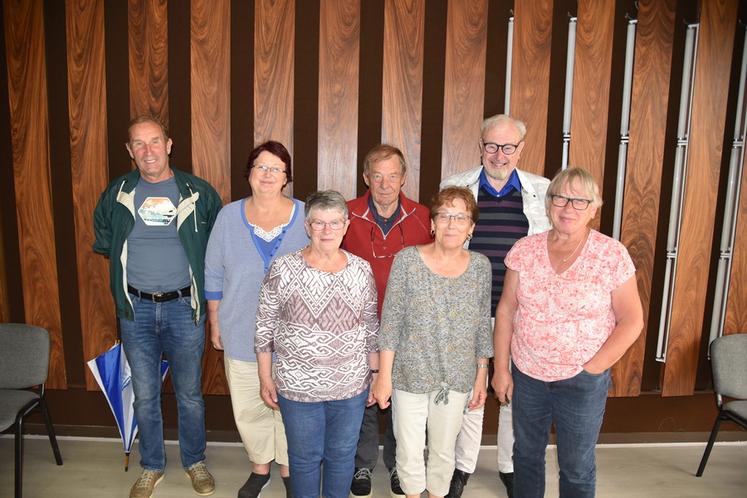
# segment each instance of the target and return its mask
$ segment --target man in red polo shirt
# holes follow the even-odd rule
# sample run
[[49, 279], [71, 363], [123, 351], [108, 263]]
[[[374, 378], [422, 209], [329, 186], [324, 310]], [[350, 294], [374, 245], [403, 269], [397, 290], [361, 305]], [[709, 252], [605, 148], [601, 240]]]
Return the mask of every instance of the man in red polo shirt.
[[[364, 161], [363, 178], [369, 189], [364, 195], [348, 202], [350, 224], [341, 247], [368, 261], [372, 267], [378, 292], [378, 310], [380, 318], [387, 283], [394, 256], [404, 247], [427, 243], [432, 240], [429, 209], [409, 199], [400, 191], [405, 181], [406, 165], [402, 152], [394, 146], [383, 144], [376, 146], [368, 152]], [[370, 497], [372, 472], [378, 458], [379, 429], [378, 404], [366, 408], [363, 420], [356, 455], [354, 479], [351, 484], [351, 497]], [[382, 412], [387, 425], [384, 443], [384, 462], [389, 471], [391, 496], [405, 496], [399, 485], [395, 460], [396, 444], [392, 430], [390, 407]]]

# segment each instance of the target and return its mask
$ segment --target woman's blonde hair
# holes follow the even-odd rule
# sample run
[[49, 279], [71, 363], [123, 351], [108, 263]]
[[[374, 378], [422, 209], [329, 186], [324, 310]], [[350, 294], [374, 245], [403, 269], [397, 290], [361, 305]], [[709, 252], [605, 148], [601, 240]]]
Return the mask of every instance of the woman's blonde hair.
[[552, 202], [552, 195], [559, 195], [563, 188], [568, 185], [572, 186], [577, 185], [586, 193], [591, 200], [592, 207], [596, 208], [602, 205], [602, 201], [599, 187], [591, 173], [586, 169], [579, 167], [571, 167], [562, 170], [555, 175], [548, 187], [545, 199], [545, 206], [549, 218], [549, 213]]

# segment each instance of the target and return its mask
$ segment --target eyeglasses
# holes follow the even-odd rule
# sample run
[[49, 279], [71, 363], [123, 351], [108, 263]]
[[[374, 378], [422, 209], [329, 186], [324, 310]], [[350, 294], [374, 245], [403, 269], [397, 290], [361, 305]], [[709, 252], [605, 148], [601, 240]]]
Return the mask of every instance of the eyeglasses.
[[448, 225], [452, 219], [457, 226], [465, 226], [471, 222], [472, 218], [467, 215], [462, 213], [454, 214], [444, 213], [442, 212], [435, 215], [435, 221], [437, 224]]
[[520, 144], [499, 144], [491, 142], [483, 142], [483, 148], [487, 154], [495, 154], [500, 150], [506, 155], [513, 155], [517, 150]]
[[272, 166], [263, 164], [258, 164], [260, 165], [255, 165], [254, 168], [264, 173], [271, 172], [269, 173], [276, 174], [285, 173], [285, 168], [283, 167]]
[[336, 231], [341, 229], [345, 226], [345, 221], [341, 220], [336, 220], [329, 222], [324, 222], [320, 220], [313, 220], [308, 222], [309, 227], [314, 231], [320, 232], [324, 230], [328, 225], [331, 230]]
[[[399, 223], [395, 226], [399, 228], [400, 238], [400, 245], [393, 249], [395, 251], [389, 254], [377, 255], [375, 248], [375, 230], [380, 230], [379, 226], [372, 227], [371, 232], [371, 247], [372, 255], [374, 259], [382, 259], [393, 258], [398, 251], [402, 249], [405, 245], [403, 228], [402, 227], [402, 223]], [[387, 235], [390, 235], [394, 229], [393, 227]]]
[[586, 210], [589, 206], [592, 201], [588, 199], [578, 198], [573, 198], [567, 197], [560, 195], [550, 195], [551, 201], [554, 206], [559, 207], [565, 207], [570, 202], [573, 208], [577, 210]]

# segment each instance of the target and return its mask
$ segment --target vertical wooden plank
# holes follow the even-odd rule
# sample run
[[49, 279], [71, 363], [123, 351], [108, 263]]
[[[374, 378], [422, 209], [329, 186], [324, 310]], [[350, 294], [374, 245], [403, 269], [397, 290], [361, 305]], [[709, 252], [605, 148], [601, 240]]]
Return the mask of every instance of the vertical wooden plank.
[[[0, 169], [0, 322], [11, 322], [11, 296], [8, 292], [10, 275], [9, 276], [10, 253], [16, 251], [15, 238], [9, 234], [16, 234], [15, 223], [15, 201], [13, 191], [13, 174], [11, 168]], [[12, 148], [9, 123], [10, 123], [8, 103], [7, 98], [0, 98], [0, 163], [12, 165]], [[8, 75], [6, 71], [0, 73], [0, 96], [8, 96]], [[6, 60], [5, 39], [3, 35], [0, 39], [0, 67], [7, 67]], [[0, 26], [5, 26], [4, 15], [0, 8]], [[9, 254], [6, 257], [6, 250]]]
[[553, 8], [553, 0], [514, 0], [515, 16], [511, 90], [511, 115], [527, 123], [526, 145], [522, 157], [522, 168], [534, 173], [543, 175], [545, 168], [545, 148], [547, 136], [548, 99], [549, 87], [551, 44]]
[[[106, 258], [93, 256], [92, 245], [94, 241], [93, 226], [93, 212], [100, 194], [106, 186], [108, 177], [108, 163], [106, 102], [104, 44], [104, 9], [102, 3], [93, 3], [80, 0], [68, 0], [66, 4], [67, 63], [68, 91], [73, 211], [75, 226], [76, 253], [83, 353], [83, 358], [90, 359], [107, 350], [117, 339], [116, 322], [113, 303], [108, 283], [108, 267]], [[86, 370], [86, 385], [88, 389], [96, 389], [96, 380]]]
[[569, 159], [570, 164], [588, 169], [593, 175], [599, 185], [603, 184], [609, 101], [615, 4], [614, 0], [578, 0], [578, 17], [573, 82], [573, 92], [571, 134], [571, 141]]
[[360, 31], [360, 0], [321, 0], [320, 11], [318, 142], [318, 158], [317, 181], [319, 189], [337, 189], [347, 198], [356, 198], [357, 168], [357, 149], [356, 145], [358, 114], [358, 94]]
[[2, 217], [0, 217], [0, 322], [10, 322], [10, 308], [8, 296], [8, 292], [5, 251], [4, 249], [5, 245], [5, 237]]
[[129, 63], [128, 4], [119, 0], [104, 0], [104, 17], [106, 80], [106, 93], [109, 98], [106, 109], [107, 121], [107, 135], [110, 141], [108, 149], [109, 178], [113, 179], [132, 170], [134, 166], [127, 153], [124, 146], [128, 136], [128, 126], [131, 114], [130, 108], [129, 71]]
[[[628, 249], [636, 267], [636, 276], [646, 322], [648, 322], [651, 302], [652, 282], [657, 231], [665, 139], [676, 4], [675, 0], [642, 0], [639, 5], [631, 104], [630, 132], [621, 233], [621, 241]], [[636, 396], [640, 393], [648, 323], [639, 338], [612, 370], [614, 396]]]
[[715, 218], [715, 209], [719, 179], [731, 63], [737, 12], [737, 0], [702, 1], [693, 94], [689, 153], [682, 213], [682, 227], [679, 244], [669, 338], [662, 391], [663, 396], [689, 395], [693, 394], [708, 283], [709, 265]]
[[85, 365], [81, 316], [80, 284], [77, 265], [78, 255], [75, 233], [75, 209], [72, 186], [73, 180], [71, 161], [71, 138], [69, 117], [68, 84], [66, 2], [45, 0], [43, 5], [45, 31], [46, 71], [48, 75], [61, 75], [47, 86], [48, 120], [55, 125], [50, 127], [48, 137], [50, 156], [50, 182], [55, 186], [52, 197], [53, 222], [56, 234], [55, 245], [58, 274], [58, 285], [61, 290], [76, 289], [76, 292], [60, 291], [60, 308], [68, 389], [86, 389], [86, 369]]
[[[230, 200], [230, 145], [228, 141], [230, 136], [230, 4], [229, 0], [191, 0], [191, 111], [192, 115], [191, 128], [193, 173], [211, 183], [226, 204]], [[203, 391], [212, 394], [227, 394], [227, 390], [221, 354], [208, 346], [203, 360]]]
[[[321, 23], [320, 1], [297, 2], [295, 12], [294, 32], [293, 95], [293, 115], [303, 117], [293, 122], [293, 164], [302, 166], [293, 169], [293, 177], [292, 190], [295, 197], [305, 199], [318, 189], [319, 142], [320, 138], [319, 126], [320, 78], [320, 31]], [[359, 61], [355, 61], [356, 65], [360, 65]], [[376, 127], [378, 133], [381, 127]], [[286, 192], [290, 190], [286, 185]], [[380, 78], [375, 81], [380, 83]]]
[[46, 95], [45, 46], [42, 3], [5, 0], [3, 4], [5, 28], [12, 149], [22, 280], [26, 322], [46, 328], [50, 332], [51, 352], [47, 387], [63, 389], [67, 387], [61, 331], [61, 322], [52, 212], [48, 131], [48, 113]]
[[254, 141], [255, 145], [270, 139], [282, 142], [293, 156], [293, 133], [294, 119], [293, 110], [294, 94], [293, 90], [294, 72], [294, 34], [295, 0], [256, 0], [255, 21], [254, 30], [255, 42], [254, 65]]
[[508, 44], [508, 20], [513, 14], [513, 1], [506, 2], [502, 0], [488, 0], [488, 25], [486, 47], [486, 67], [484, 109], [484, 117], [488, 117], [505, 111], [506, 72], [507, 68], [506, 60]]
[[361, 195], [368, 189], [362, 177], [362, 160], [370, 149], [381, 141], [382, 119], [382, 102], [384, 18], [385, 0], [366, 0], [361, 3], [361, 17], [359, 42], [360, 46], [359, 79], [358, 83], [360, 99], [358, 105], [358, 118], [357, 155], [358, 159], [357, 178], [357, 194]]
[[193, 173], [211, 183], [221, 196], [224, 203], [230, 201], [230, 145], [228, 141], [230, 133], [230, 0], [191, 0], [191, 73], [192, 153]]
[[480, 161], [478, 142], [483, 114], [485, 84], [488, 4], [486, 0], [480, 0], [473, 2], [450, 2], [448, 7], [445, 68], [443, 134], [441, 176], [446, 177], [458, 172], [478, 165]]
[[[16, 234], [15, 219], [15, 200], [13, 192], [13, 173], [10, 167], [0, 170], [0, 322], [11, 322], [11, 296], [7, 289], [11, 287], [9, 270], [11, 263], [11, 254], [17, 251], [14, 239]], [[8, 72], [3, 70], [0, 74], [0, 104], [0, 163], [8, 165], [12, 164], [12, 148], [9, 123], [10, 117], [7, 98], [3, 98], [8, 94]], [[0, 67], [6, 68], [5, 36], [0, 38]], [[4, 19], [4, 14], [0, 8], [0, 26], [5, 26]], [[17, 268], [17, 264], [12, 266]]]
[[[724, 327], [724, 334], [747, 333], [747, 173], [743, 172], [741, 183], [740, 199], [738, 199], [738, 214], [734, 245], [732, 249], [732, 265], [729, 283], [729, 290], [726, 307], [726, 313]], [[744, 152], [747, 156], [747, 148]]]
[[192, 141], [191, 84], [192, 70], [191, 31], [191, 0], [179, 0], [168, 3], [167, 24], [169, 28], [169, 34], [167, 42], [168, 62], [168, 75], [169, 133], [174, 143], [171, 154], [171, 164], [188, 172], [192, 172], [192, 162], [193, 154]]
[[382, 115], [382, 141], [400, 147], [408, 164], [407, 177], [403, 190], [408, 197], [417, 199], [419, 190], [421, 121], [422, 116], [423, 59], [425, 2], [421, 0], [386, 0], [384, 16], [384, 45]]
[[231, 4], [231, 46], [230, 51], [231, 65], [230, 69], [231, 85], [230, 93], [232, 110], [230, 127], [231, 133], [231, 200], [237, 200], [244, 197], [248, 194], [248, 183], [244, 176], [247, 159], [253, 147], [253, 56], [254, 50], [252, 26], [254, 25], [254, 1], [234, 0]]
[[128, 0], [128, 26], [130, 113], [132, 117], [144, 114], [156, 115], [168, 126], [169, 119], [168, 96], [168, 29], [167, 0]]
[[423, 96], [420, 161], [419, 196], [420, 203], [427, 204], [438, 190], [442, 175], [441, 166], [442, 160], [446, 55], [445, 51], [448, 25], [449, 0], [429, 0], [425, 6], [424, 54], [423, 67]]

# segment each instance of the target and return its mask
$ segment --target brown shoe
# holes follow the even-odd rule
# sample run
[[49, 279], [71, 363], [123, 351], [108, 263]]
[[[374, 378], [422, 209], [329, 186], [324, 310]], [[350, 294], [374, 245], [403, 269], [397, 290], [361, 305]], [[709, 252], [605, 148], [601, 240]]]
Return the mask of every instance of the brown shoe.
[[215, 482], [213, 477], [208, 470], [204, 462], [199, 462], [186, 469], [186, 472], [191, 481], [192, 487], [196, 494], [203, 496], [205, 496], [213, 494], [215, 490]]
[[129, 496], [129, 498], [151, 498], [155, 487], [161, 482], [164, 476], [164, 471], [147, 470], [143, 470], [140, 476], [131, 489]]

